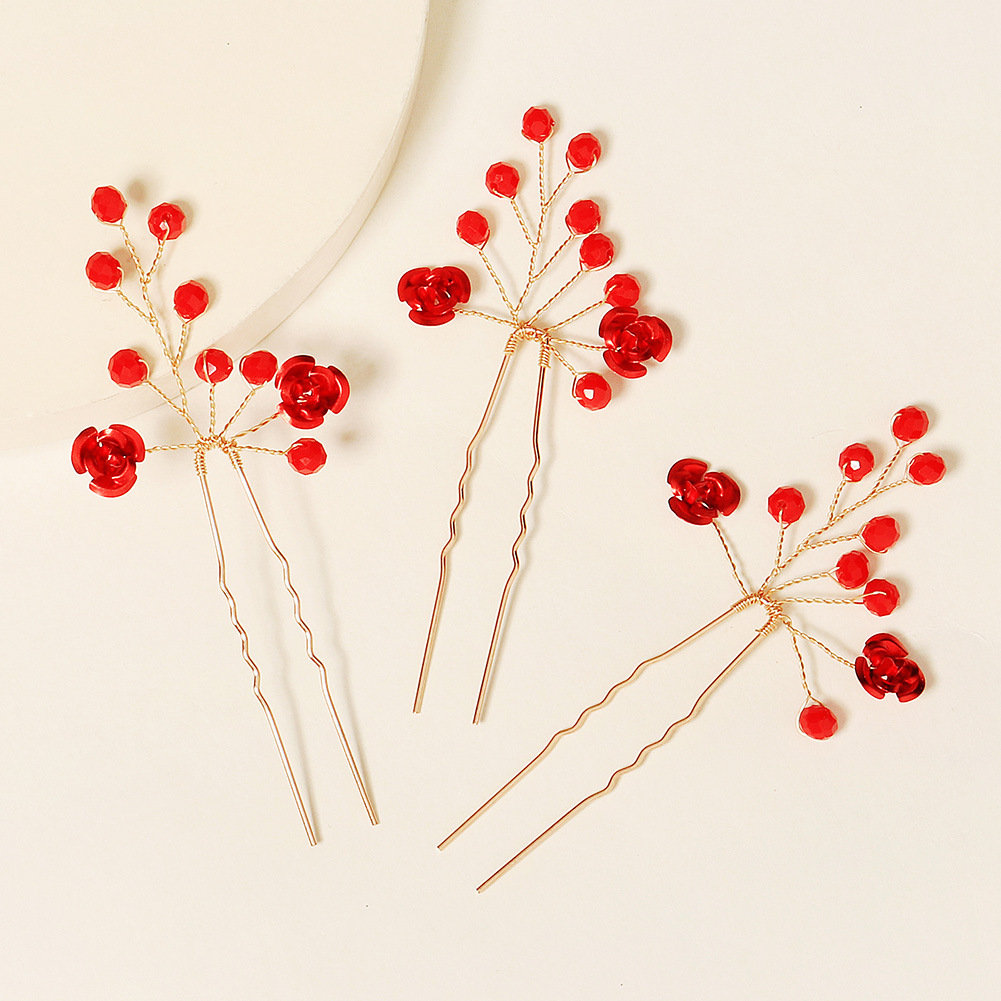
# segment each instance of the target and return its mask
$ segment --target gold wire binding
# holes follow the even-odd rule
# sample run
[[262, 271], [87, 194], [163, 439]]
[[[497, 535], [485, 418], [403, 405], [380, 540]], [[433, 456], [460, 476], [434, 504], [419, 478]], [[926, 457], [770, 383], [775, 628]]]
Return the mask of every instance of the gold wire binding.
[[534, 479], [541, 463], [541, 455], [539, 447], [539, 432], [546, 373], [549, 368], [549, 354], [547, 346], [543, 344], [540, 354], [538, 380], [532, 430], [532, 442], [534, 461], [526, 481], [526, 496], [519, 513], [520, 531], [511, 548], [512, 568], [505, 583], [498, 608], [472, 721], [475, 725], [482, 717], [486, 695], [509, 595], [520, 568], [519, 549], [527, 534], [527, 524], [526, 515], [534, 496]]
[[551, 750], [562, 737], [575, 732], [591, 714], [609, 703], [619, 691], [637, 679], [647, 667], [670, 656], [733, 614], [746, 608], [753, 602], [751, 598], [743, 598], [720, 615], [665, 651], [639, 663], [629, 675], [612, 686], [601, 700], [585, 708], [572, 725], [556, 732], [547, 743], [530, 761], [478, 808], [438, 845], [438, 850], [442, 850], [478, 818]]
[[260, 670], [249, 653], [249, 637], [238, 616], [235, 598], [227, 584], [223, 548], [209, 488], [204, 449], [199, 449], [195, 455], [195, 468], [201, 485], [204, 502], [218, 562], [218, 582], [229, 607], [231, 621], [240, 638], [243, 658], [253, 673], [253, 690], [265, 714], [281, 759], [283, 767], [311, 846], [316, 846], [316, 838], [273, 713], [260, 688]]
[[304, 634], [307, 656], [317, 668], [324, 698], [344, 754], [372, 825], [377, 825], [379, 821], [330, 693], [327, 668], [314, 652], [312, 632], [302, 616], [300, 596], [291, 582], [291, 572], [289, 562], [277, 544], [267, 524], [237, 452], [230, 448], [226, 452], [239, 478], [260, 528], [269, 547], [281, 564], [284, 586], [292, 598], [294, 619]]
[[755, 646], [779, 624], [779, 619], [771, 617], [757, 632], [750, 642], [728, 663], [700, 694], [687, 715], [671, 723], [660, 738], [643, 746], [631, 763], [614, 771], [603, 788], [592, 793], [570, 808], [540, 834], [477, 887], [477, 892], [482, 892], [558, 828], [575, 813], [589, 803], [611, 790], [621, 776], [638, 767], [649, 752], [664, 743], [676, 728], [688, 722], [697, 712], [701, 704], [718, 685]]
[[457, 485], [458, 499], [449, 519], [449, 537], [441, 551], [439, 579], [429, 627], [412, 712], [421, 713], [431, 657], [438, 626], [447, 576], [448, 556], [456, 541], [458, 517], [465, 505], [466, 493], [466, 483], [472, 468], [476, 446], [488, 424], [510, 363], [517, 341], [513, 335], [509, 340], [490, 395], [478, 426], [466, 448], [465, 465]]

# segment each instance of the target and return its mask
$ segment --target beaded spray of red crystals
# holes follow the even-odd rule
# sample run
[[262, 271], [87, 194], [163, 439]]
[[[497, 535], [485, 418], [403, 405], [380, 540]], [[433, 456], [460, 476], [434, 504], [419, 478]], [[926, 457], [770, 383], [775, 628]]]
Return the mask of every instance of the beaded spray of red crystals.
[[[815, 645], [836, 662], [854, 670], [864, 689], [878, 700], [891, 693], [902, 703], [916, 699], [925, 688], [925, 678], [898, 638], [883, 632], [870, 637], [853, 663], [795, 624], [791, 613], [794, 603], [859, 604], [878, 617], [893, 613], [900, 599], [897, 587], [886, 579], [871, 578], [871, 554], [885, 554], [901, 536], [897, 520], [887, 515], [872, 517], [852, 533], [832, 537], [828, 533], [873, 500], [906, 483], [927, 485], [939, 482], [946, 470], [942, 457], [934, 453], [918, 453], [909, 460], [904, 475], [892, 480], [888, 476], [910, 444], [924, 436], [930, 423], [924, 410], [908, 406], [894, 416], [890, 425], [897, 446], [865, 496], [839, 511], [845, 488], [866, 478], [875, 467], [873, 452], [863, 443], [850, 444], [838, 457], [842, 476], [823, 525], [808, 534], [788, 555], [784, 555], [787, 529], [801, 518], [806, 506], [802, 492], [791, 486], [780, 487], [769, 496], [767, 508], [780, 527], [773, 568], [760, 586], [752, 590], [741, 575], [719, 519], [735, 511], [741, 498], [737, 483], [726, 474], [710, 470], [700, 459], [683, 459], [673, 464], [667, 478], [672, 491], [668, 506], [681, 519], [693, 525], [713, 526], [742, 597], [722, 613], [665, 651], [640, 663], [628, 676], [611, 687], [600, 701], [585, 708], [572, 725], [556, 732], [537, 755], [438, 845], [443, 849], [481, 815], [567, 735], [577, 730], [589, 715], [609, 703], [617, 692], [638, 678], [647, 667], [668, 657], [734, 614], [759, 605], [768, 616], [749, 641], [698, 696], [688, 713], [670, 724], [660, 738], [644, 746], [631, 762], [613, 773], [604, 787], [579, 801], [476, 889], [484, 890], [585, 805], [609, 791], [621, 776], [637, 767], [650, 751], [664, 743], [678, 727], [691, 720], [707, 697], [747, 654], [772, 632], [781, 629], [789, 636], [799, 667], [806, 698], [797, 720], [802, 733], [819, 741], [832, 737], [839, 725], [833, 712], [813, 695], [799, 641]], [[848, 547], [829, 570], [793, 577], [787, 571], [803, 554], [838, 545]], [[851, 597], [814, 596], [788, 590], [827, 580], [857, 594]]]
[[[303, 632], [307, 657], [318, 669], [323, 696], [371, 823], [379, 822], [330, 693], [326, 667], [314, 652], [313, 634], [302, 616], [300, 598], [291, 581], [289, 563], [270, 531], [243, 466], [242, 453], [252, 452], [284, 456], [295, 471], [308, 475], [322, 468], [327, 457], [321, 442], [303, 437], [283, 451], [249, 444], [245, 440], [281, 416], [295, 429], [319, 428], [328, 413], [339, 413], [349, 398], [348, 379], [336, 368], [319, 366], [310, 355], [293, 356], [280, 366], [274, 354], [263, 350], [253, 351], [242, 358], [238, 370], [251, 388], [230, 418], [221, 424], [216, 413], [216, 386], [231, 375], [234, 365], [227, 353], [211, 347], [196, 357], [195, 372], [208, 386], [208, 428], [203, 430], [192, 413], [179, 369], [188, 341], [190, 324], [208, 308], [209, 294], [197, 280], [183, 283], [173, 293], [173, 309], [181, 324], [177, 350], [172, 350], [167, 325], [152, 304], [149, 288], [169, 242], [180, 236], [187, 222], [180, 207], [166, 202], [150, 210], [147, 227], [157, 242], [155, 258], [145, 270], [124, 223], [127, 202], [116, 188], [99, 186], [92, 198], [91, 208], [99, 221], [118, 228], [136, 273], [142, 302], [133, 301], [122, 289], [124, 274], [121, 262], [109, 252], [97, 252], [88, 259], [85, 270], [92, 287], [114, 293], [152, 328], [174, 377], [178, 396], [173, 400], [149, 379], [150, 364], [131, 347], [116, 352], [109, 361], [109, 375], [117, 385], [129, 388], [145, 385], [154, 391], [189, 425], [194, 441], [146, 447], [138, 431], [117, 423], [102, 431], [87, 427], [73, 442], [72, 463], [78, 473], [91, 475], [90, 489], [103, 497], [118, 497], [129, 491], [136, 482], [136, 467], [150, 451], [191, 449], [218, 561], [218, 583], [227, 601], [233, 626], [240, 637], [243, 657], [253, 675], [253, 690], [265, 714], [311, 846], [317, 841], [272, 711], [260, 688], [260, 671], [249, 651], [249, 637], [238, 616], [235, 598], [227, 583], [224, 553], [209, 486], [206, 453], [215, 450], [223, 452], [234, 469], [269, 548], [281, 564], [284, 585], [291, 596], [295, 621]], [[258, 392], [272, 380], [281, 398], [272, 414], [242, 430], [232, 429]]]
[[[457, 538], [457, 520], [465, 502], [465, 487], [472, 468], [475, 449], [488, 424], [514, 353], [522, 343], [538, 345], [538, 379], [532, 430], [533, 464], [526, 481], [526, 497], [519, 514], [520, 530], [511, 548], [512, 567], [501, 595], [472, 721], [480, 722], [508, 601], [520, 567], [519, 550], [527, 535], [526, 515], [534, 497], [534, 479], [540, 467], [539, 432], [546, 376], [553, 358], [571, 373], [573, 397], [587, 410], [604, 409], [613, 395], [608, 381], [598, 372], [579, 372], [566, 357], [567, 349], [600, 351], [607, 367], [622, 378], [637, 379], [646, 374], [645, 362], [665, 360], [672, 346], [672, 333], [661, 318], [640, 314], [636, 308], [641, 286], [631, 274], [616, 274], [605, 282], [602, 298], [557, 322], [547, 322], [546, 312], [588, 273], [609, 267], [616, 251], [612, 241], [598, 230], [602, 218], [598, 204], [589, 198], [573, 201], [565, 215], [566, 237], [547, 258], [545, 250], [554, 203], [577, 176], [590, 171], [601, 157], [601, 144], [593, 134], [581, 133], [570, 140], [565, 153], [566, 173], [550, 192], [546, 175], [547, 143], [556, 128], [552, 115], [544, 108], [530, 108], [523, 117], [522, 135], [538, 147], [537, 223], [533, 227], [518, 202], [521, 179], [517, 168], [503, 161], [489, 166], [484, 179], [488, 192], [508, 203], [531, 252], [522, 291], [509, 294], [484, 250], [492, 232], [487, 218], [478, 211], [463, 212], [455, 225], [458, 237], [476, 250], [502, 301], [502, 316], [467, 307], [472, 289], [467, 273], [458, 267], [414, 268], [401, 277], [397, 296], [410, 308], [409, 319], [422, 326], [439, 326], [459, 316], [476, 317], [504, 327], [508, 334], [500, 367], [478, 426], [466, 449], [465, 466], [458, 482], [458, 499], [449, 519], [449, 536], [440, 554], [440, 574], [413, 707], [415, 714], [421, 711], [445, 588], [449, 554]], [[574, 245], [577, 250], [577, 269], [539, 306], [530, 305], [532, 289]], [[564, 329], [601, 307], [608, 307], [598, 326], [599, 344], [564, 338]]]

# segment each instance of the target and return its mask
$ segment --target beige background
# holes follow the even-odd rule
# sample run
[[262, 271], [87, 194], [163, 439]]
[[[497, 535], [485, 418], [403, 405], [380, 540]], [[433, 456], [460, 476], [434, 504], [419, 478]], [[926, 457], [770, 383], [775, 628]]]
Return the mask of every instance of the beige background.
[[[993, 5], [547, 3], [432, 3], [426, 59], [400, 159], [365, 228], [318, 291], [268, 341], [277, 354], [308, 350], [348, 372], [354, 397], [321, 432], [331, 462], [310, 481], [267, 459], [247, 466], [293, 567], [384, 820], [371, 830], [357, 801], [271, 560], [222, 468], [216, 481], [234, 584], [314, 808], [322, 844], [308, 849], [225, 614], [196, 483], [183, 456], [148, 460], [132, 493], [116, 502], [93, 497], [68, 466], [69, 439], [3, 453], [5, 650], [0, 705], [1, 994], [16, 999], [624, 998], [921, 999], [994, 996], [999, 986], [996, 858], [998, 469], [994, 409], [998, 380], [998, 23]], [[645, 307], [668, 318], [678, 335], [670, 359], [595, 414], [577, 407], [562, 372], [546, 405], [545, 468], [485, 724], [468, 723], [528, 465], [532, 361], [521, 356], [474, 478], [423, 716], [409, 712], [455, 480], [498, 361], [502, 334], [472, 320], [427, 330], [408, 323], [393, 288], [410, 266], [473, 262], [451, 231], [460, 210], [489, 209], [499, 234], [513, 224], [480, 184], [495, 159], [529, 160], [519, 117], [534, 102], [555, 110], [562, 140], [591, 127], [604, 139], [607, 157], [573, 192], [600, 198], [623, 267], [643, 276]], [[843, 717], [836, 739], [816, 744], [797, 733], [798, 667], [779, 636], [743, 664], [695, 721], [481, 897], [472, 888], [579, 795], [594, 788], [673, 718], [754, 626], [742, 621], [652, 673], [443, 855], [433, 845], [607, 685], [732, 602], [734, 589], [714, 539], [666, 512], [664, 474], [676, 457], [699, 455], [738, 478], [746, 500], [727, 525], [749, 573], [761, 577], [775, 542], [764, 501], [777, 484], [796, 483], [825, 511], [841, 447], [860, 439], [886, 450], [889, 415], [908, 402], [927, 406], [935, 422], [927, 441], [951, 463], [942, 485], [890, 495], [906, 534], [878, 568], [901, 584], [906, 601], [888, 623], [857, 609], [807, 609], [802, 621], [848, 654], [880, 627], [899, 633], [928, 672], [928, 692], [908, 706], [869, 698], [845, 668], [810, 657], [815, 688]], [[253, 254], [205, 265], [224, 289]], [[156, 411], [135, 421], [150, 441], [170, 424]], [[94, 232], [86, 214], [65, 221], [75, 240]], [[477, 277], [475, 302], [493, 307], [489, 286]], [[213, 192], [190, 191], [191, 202], [211, 209]]]

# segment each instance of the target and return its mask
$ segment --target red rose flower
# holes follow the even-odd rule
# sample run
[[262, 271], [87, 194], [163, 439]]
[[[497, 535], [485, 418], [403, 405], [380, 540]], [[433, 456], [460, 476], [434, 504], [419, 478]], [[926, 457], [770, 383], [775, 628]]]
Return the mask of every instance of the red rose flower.
[[118, 424], [113, 424], [108, 428], [99, 432], [93, 427], [85, 429], [74, 440], [71, 456], [73, 467], [79, 474], [87, 473], [92, 477], [91, 490], [105, 497], [118, 497], [129, 491], [136, 481], [136, 464], [145, 459], [145, 447], [142, 438], [134, 429]]
[[668, 473], [667, 480], [675, 495], [669, 499], [669, 507], [681, 519], [694, 525], [708, 525], [718, 516], [728, 516], [736, 509], [740, 500], [740, 491], [735, 481], [725, 474], [708, 470], [708, 465], [700, 460], [690, 458], [680, 460], [673, 465]]
[[444, 324], [454, 318], [456, 307], [469, 301], [471, 289], [469, 278], [462, 269], [451, 265], [434, 269], [425, 267], [412, 269], [403, 275], [398, 284], [398, 298], [410, 307], [409, 318], [416, 323], [429, 326]]
[[317, 365], [313, 356], [302, 355], [289, 358], [279, 369], [275, 377], [275, 384], [282, 396], [278, 410], [294, 428], [311, 429], [321, 425], [328, 411], [335, 414], [342, 410], [349, 396], [349, 384], [345, 375], [337, 368]]
[[906, 650], [897, 638], [889, 634], [882, 633], [871, 636], [864, 645], [862, 655], [855, 660], [857, 678], [868, 693], [881, 700], [886, 693], [895, 694], [900, 702], [910, 701], [918, 697], [925, 689], [925, 678], [920, 668], [908, 658]]
[[661, 362], [667, 357], [672, 345], [672, 334], [666, 323], [657, 317], [638, 314], [636, 307], [613, 307], [603, 317], [599, 326], [599, 334], [608, 347], [603, 354], [604, 361], [613, 372], [626, 378], [639, 378], [647, 372], [642, 362], [652, 359]]

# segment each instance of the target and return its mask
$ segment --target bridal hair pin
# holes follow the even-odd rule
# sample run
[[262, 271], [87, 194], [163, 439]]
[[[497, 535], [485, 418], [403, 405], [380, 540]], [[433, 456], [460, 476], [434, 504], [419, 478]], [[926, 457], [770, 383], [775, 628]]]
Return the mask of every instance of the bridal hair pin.
[[[409, 307], [409, 319], [423, 326], [438, 326], [463, 315], [499, 325], [507, 335], [501, 362], [480, 421], [466, 449], [465, 466], [457, 484], [458, 498], [449, 520], [449, 536], [441, 552], [439, 578], [413, 708], [415, 714], [421, 711], [445, 589], [449, 554], [457, 539], [457, 520], [465, 502], [465, 491], [478, 443], [489, 422], [515, 351], [525, 343], [538, 347], [538, 377], [532, 431], [533, 463], [526, 480], [526, 496], [519, 513], [520, 530], [511, 548], [511, 569], [502, 591], [473, 716], [474, 724], [481, 720], [507, 604], [520, 567], [519, 552], [528, 532], [526, 516], [534, 495], [534, 479], [541, 465], [539, 442], [543, 397], [547, 374], [554, 359], [573, 376], [572, 394], [588, 410], [604, 409], [613, 395], [603, 374], [578, 370], [567, 357], [573, 351], [599, 351], [611, 372], [630, 380], [646, 375], [645, 362], [665, 360], [672, 346], [672, 334], [664, 320], [638, 312], [639, 282], [630, 274], [617, 274], [605, 281], [601, 298], [557, 321], [549, 321], [549, 310], [585, 276], [610, 266], [616, 251], [610, 238], [597, 230], [602, 220], [599, 205], [591, 199], [575, 200], [565, 213], [566, 236], [546, 257], [554, 205], [573, 180], [592, 169], [602, 155], [599, 140], [588, 132], [571, 138], [565, 151], [566, 172], [551, 191], [547, 181], [547, 143], [556, 128], [552, 115], [545, 108], [530, 108], [523, 117], [522, 135], [537, 146], [538, 164], [537, 202], [534, 225], [519, 203], [520, 173], [511, 163], [497, 162], [485, 171], [487, 191], [508, 204], [530, 252], [521, 291], [509, 292], [484, 250], [492, 232], [487, 218], [477, 210], [461, 213], [455, 226], [458, 237], [476, 251], [500, 298], [499, 315], [468, 306], [472, 287], [466, 271], [454, 266], [414, 268], [403, 275], [398, 284], [398, 298]], [[538, 306], [532, 294], [541, 283], [553, 287], [550, 270], [573, 249], [577, 252], [576, 270]], [[600, 308], [607, 308], [598, 325], [599, 344], [565, 337], [566, 328]]]
[[[243, 455], [248, 452], [284, 456], [295, 471], [306, 475], [319, 471], [327, 458], [322, 444], [313, 438], [301, 438], [284, 450], [246, 444], [246, 440], [281, 416], [295, 429], [319, 428], [328, 413], [339, 414], [349, 397], [348, 379], [336, 368], [317, 365], [312, 356], [296, 355], [279, 366], [275, 355], [261, 349], [243, 356], [238, 368], [250, 391], [224, 423], [217, 414], [216, 389], [233, 371], [233, 362], [225, 352], [211, 347], [199, 353], [194, 366], [197, 376], [208, 385], [208, 423], [204, 428], [195, 419], [179, 369], [188, 341], [191, 323], [207, 309], [210, 295], [198, 281], [186, 281], [173, 292], [173, 309], [180, 323], [177, 348], [173, 351], [168, 327], [151, 302], [150, 286], [169, 242], [178, 238], [186, 226], [185, 215], [176, 204], [166, 203], [152, 208], [146, 222], [158, 245], [152, 264], [145, 270], [124, 223], [127, 202], [116, 188], [98, 187], [90, 205], [99, 221], [118, 228], [136, 273], [141, 301], [135, 301], [122, 290], [124, 274], [121, 262], [109, 252], [97, 252], [88, 259], [85, 273], [94, 288], [114, 293], [152, 328], [176, 382], [177, 396], [172, 399], [150, 380], [150, 364], [136, 349], [124, 348], [112, 356], [107, 367], [112, 380], [121, 387], [148, 386], [187, 423], [194, 440], [147, 447], [137, 431], [119, 423], [100, 431], [91, 426], [77, 435], [72, 448], [72, 465], [78, 473], [91, 475], [90, 489], [103, 497], [120, 497], [135, 485], [138, 466], [150, 451], [191, 450], [217, 557], [219, 586], [227, 602], [232, 623], [240, 638], [243, 658], [253, 674], [253, 691], [264, 712], [311, 846], [317, 841], [272, 711], [261, 689], [260, 670], [250, 654], [248, 634], [238, 616], [235, 598], [227, 582], [223, 547], [210, 491], [206, 455], [215, 449], [224, 453], [237, 476], [267, 544], [281, 566], [284, 584], [291, 598], [295, 621], [303, 632], [307, 657], [318, 669], [323, 696], [354, 779], [372, 825], [379, 822], [331, 696], [326, 667], [314, 651], [313, 634], [302, 616], [300, 598], [291, 580], [289, 563], [270, 531], [243, 466]], [[272, 380], [280, 398], [270, 415], [238, 431], [234, 426], [257, 395]]]
[[[617, 692], [638, 678], [647, 667], [666, 658], [733, 615], [756, 605], [768, 616], [749, 641], [703, 690], [687, 714], [671, 723], [659, 738], [643, 747], [631, 762], [615, 771], [603, 787], [578, 802], [477, 888], [481, 892], [584, 806], [609, 791], [621, 776], [639, 766], [649, 752], [667, 741], [676, 729], [693, 718], [710, 693], [767, 635], [780, 630], [789, 637], [806, 697], [798, 717], [799, 730], [817, 741], [831, 738], [839, 726], [835, 714], [813, 695], [800, 642], [814, 645], [836, 662], [854, 671], [866, 692], [880, 700], [890, 693], [905, 703], [917, 698], [925, 688], [925, 677], [897, 636], [879, 632], [866, 640], [855, 662], [840, 655], [795, 623], [794, 604], [860, 605], [876, 616], [890, 615], [899, 603], [899, 589], [889, 580], [871, 577], [873, 554], [885, 554], [899, 539], [900, 527], [894, 517], [877, 514], [846, 535], [827, 534], [872, 501], [905, 484], [936, 484], [946, 471], [940, 455], [928, 452], [913, 455], [899, 479], [889, 475], [911, 443], [923, 437], [930, 423], [924, 410], [907, 406], [893, 417], [891, 427], [897, 446], [865, 496], [846, 507], [840, 507], [847, 488], [867, 478], [875, 467], [873, 452], [864, 443], [851, 444], [839, 454], [841, 477], [824, 522], [785, 555], [786, 531], [802, 517], [806, 506], [802, 493], [793, 486], [780, 487], [768, 497], [767, 510], [778, 524], [778, 539], [773, 567], [760, 586], [754, 589], [745, 582], [719, 520], [736, 510], [741, 494], [734, 480], [697, 459], [683, 459], [672, 465], [667, 478], [672, 491], [668, 506], [685, 523], [713, 527], [742, 596], [726, 610], [667, 650], [640, 663], [628, 676], [611, 687], [600, 701], [585, 708], [572, 725], [556, 732], [534, 758], [440, 843], [441, 850], [478, 818], [567, 735], [577, 730], [589, 715], [609, 703]], [[845, 547], [831, 567], [795, 577], [790, 569], [803, 555], [831, 546]], [[841, 587], [850, 597], [802, 593], [803, 585], [816, 586], [823, 581]]]

